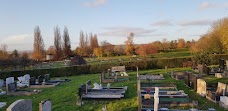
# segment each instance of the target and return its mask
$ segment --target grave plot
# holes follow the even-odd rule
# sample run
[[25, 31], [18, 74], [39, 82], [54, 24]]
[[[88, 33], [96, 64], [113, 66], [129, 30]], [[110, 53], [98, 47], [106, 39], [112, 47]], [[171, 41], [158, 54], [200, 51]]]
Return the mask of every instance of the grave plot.
[[171, 72], [171, 76], [173, 79], [180, 80], [184, 80], [185, 78], [185, 72], [180, 71], [176, 72], [175, 73], [173, 69]]
[[24, 76], [17, 77], [18, 80], [17, 85], [19, 87], [28, 87], [29, 85], [30, 75], [29, 74], [25, 74]]
[[194, 74], [190, 72], [186, 72], [185, 75], [185, 85], [186, 85], [192, 88], [196, 91], [197, 91], [197, 79], [201, 79], [202, 77], [198, 74]]
[[80, 85], [79, 92], [79, 97], [83, 99], [114, 99], [121, 98], [125, 97], [125, 94], [127, 90], [127, 86], [123, 87], [110, 87], [110, 84], [107, 85], [107, 87], [103, 87], [103, 86], [96, 83], [92, 84], [94, 85], [93, 89], [91, 86], [91, 81], [87, 81], [87, 83], [85, 84]]
[[200, 74], [210, 74], [209, 70], [210, 70], [208, 66], [206, 65], [201, 64], [197, 64], [197, 66], [193, 69], [194, 71], [199, 73]]
[[37, 81], [35, 77], [31, 77], [29, 83], [29, 87], [32, 88], [47, 88], [54, 87], [60, 84], [58, 83], [60, 82], [54, 83], [46, 83], [45, 81], [45, 77], [41, 75], [39, 76], [38, 77]]
[[2, 89], [4, 85], [4, 80], [0, 79], [0, 96], [3, 95], [7, 94], [5, 93], [7, 92], [2, 90]]
[[111, 76], [115, 76], [128, 77], [128, 74], [126, 72], [125, 66], [115, 66], [111, 68]]
[[216, 103], [220, 101], [220, 96], [228, 96], [227, 85], [223, 83], [219, 82], [218, 81], [217, 88], [216, 90], [215, 86], [217, 85], [208, 85], [207, 90], [206, 98], [210, 100], [211, 100], [211, 101]]
[[103, 83], [110, 83], [124, 81], [128, 81], [129, 80], [128, 76], [117, 76], [117, 74], [114, 76], [110, 76], [111, 74], [110, 75], [110, 70], [107, 71], [109, 72], [103, 71], [100, 75], [100, 82]]
[[27, 100], [21, 99], [19, 100], [18, 100], [13, 103], [8, 107], [6, 111], [32, 111], [32, 101], [31, 100]]
[[175, 85], [169, 84], [165, 84], [152, 82], [150, 81], [146, 83], [144, 80], [141, 84], [140, 74], [137, 74], [138, 80], [137, 84], [138, 88], [138, 110], [140, 111], [144, 111], [151, 110], [158, 111], [159, 108], [164, 108], [164, 107], [168, 108], [173, 107], [177, 107], [188, 106], [188, 107], [193, 105], [189, 97], [188, 98], [188, 94], [185, 94], [184, 91], [178, 91]]
[[[168, 86], [166, 87], [162, 87], [163, 85], [160, 85], [161, 86], [156, 88], [160, 89], [159, 90], [158, 94], [159, 96], [159, 107], [164, 107], [181, 106], [191, 106], [192, 104], [192, 103], [189, 98], [187, 94], [184, 93], [184, 91], [179, 91], [174, 87], [169, 86], [165, 85], [164, 86]], [[159, 85], [154, 85], [154, 87], [142, 87], [140, 88], [141, 96], [141, 100], [142, 108], [153, 108], [154, 102], [154, 97], [156, 86], [159, 86]], [[153, 84], [155, 84], [154, 82]]]
[[50, 74], [45, 74], [44, 77], [45, 83], [56, 83], [61, 82], [59, 83], [64, 82], [69, 82], [70, 80], [66, 78], [64, 79], [57, 78], [53, 79], [50, 78]]
[[164, 80], [165, 79], [163, 75], [161, 74], [146, 74], [138, 76], [140, 77], [140, 80]]
[[[7, 111], [32, 111], [32, 100], [31, 100], [20, 99], [16, 101], [11, 104], [6, 110]], [[48, 100], [41, 101], [39, 104], [39, 111], [52, 111], [52, 104], [50, 99], [46, 99]]]
[[14, 80], [14, 77], [8, 77], [10, 78], [6, 78], [6, 89], [7, 95], [17, 95], [18, 96], [23, 95], [27, 95], [28, 96], [32, 94], [37, 94], [42, 91], [39, 90], [27, 89], [26, 90], [24, 89], [17, 89], [17, 84]]

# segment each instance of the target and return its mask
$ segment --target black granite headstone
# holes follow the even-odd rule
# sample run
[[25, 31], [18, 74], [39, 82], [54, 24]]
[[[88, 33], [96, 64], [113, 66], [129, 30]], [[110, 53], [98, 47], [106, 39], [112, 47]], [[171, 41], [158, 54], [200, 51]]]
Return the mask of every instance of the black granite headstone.
[[40, 75], [39, 77], [38, 75], [38, 83], [40, 83], [44, 82], [43, 79], [44, 81], [44, 76]]

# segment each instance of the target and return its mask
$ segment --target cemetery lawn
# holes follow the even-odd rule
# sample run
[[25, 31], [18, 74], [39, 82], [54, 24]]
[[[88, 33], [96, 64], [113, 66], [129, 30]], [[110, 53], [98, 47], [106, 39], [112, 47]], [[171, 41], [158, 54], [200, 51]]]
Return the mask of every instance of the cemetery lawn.
[[[0, 111], [5, 111], [8, 106], [15, 101], [19, 99], [31, 99], [32, 101], [33, 107], [33, 111], [38, 111], [40, 101], [50, 98], [52, 101], [52, 110], [55, 111], [101, 111], [102, 107], [107, 106], [108, 111], [137, 111], [138, 104], [137, 101], [137, 86], [136, 71], [128, 72], [129, 76], [130, 74], [130, 81], [121, 82], [117, 83], [111, 83], [111, 86], [128, 86], [128, 91], [127, 89], [126, 97], [123, 99], [111, 100], [106, 99], [100, 100], [83, 100], [84, 104], [83, 106], [78, 106], [77, 103], [79, 102], [78, 91], [79, 85], [82, 84], [86, 83], [87, 80], [91, 80], [93, 85], [94, 81], [95, 82], [99, 83], [99, 74], [82, 75], [78, 76], [74, 76], [68, 77], [72, 81], [65, 83], [61, 83], [60, 85], [53, 88], [49, 88], [41, 89], [44, 91], [40, 93], [40, 94], [28, 96], [11, 96], [3, 95], [5, 96], [0, 96], [0, 102], [7, 102], [7, 106], [4, 106], [6, 107], [0, 109]], [[164, 73], [164, 70], [160, 69], [156, 70], [149, 70], [139, 71], [140, 74], [153, 73], [163, 73], [166, 80], [163, 80], [159, 82], [166, 83], [171, 83], [176, 84], [178, 89], [180, 90], [184, 90], [189, 96], [192, 100], [196, 100], [199, 104], [197, 108], [199, 109], [203, 109], [214, 108], [218, 111], [226, 111], [225, 109], [221, 108], [216, 104], [198, 95], [194, 91], [194, 90], [189, 88], [184, 85], [184, 81], [178, 81], [171, 78], [169, 74]], [[174, 68], [175, 71], [180, 70], [178, 71], [185, 70], [191, 70], [188, 68]], [[191, 107], [178, 107], [181, 109], [188, 109]], [[170, 73], [171, 69], [169, 69]], [[176, 108], [175, 106], [174, 109]]]

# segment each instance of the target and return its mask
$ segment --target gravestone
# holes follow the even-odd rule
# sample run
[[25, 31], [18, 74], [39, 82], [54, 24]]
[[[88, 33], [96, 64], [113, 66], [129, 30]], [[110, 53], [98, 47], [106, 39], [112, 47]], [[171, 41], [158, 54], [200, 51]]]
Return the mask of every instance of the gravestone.
[[30, 78], [30, 75], [29, 74], [25, 74], [24, 76], [25, 80], [25, 82], [29, 82]]
[[4, 84], [4, 80], [0, 79], [0, 88], [1, 90]]
[[45, 74], [44, 76], [45, 82], [49, 81], [50, 79], [50, 74]]
[[205, 65], [199, 64], [198, 63], [197, 68], [200, 74], [203, 74], [203, 70], [204, 66]]
[[29, 80], [29, 85], [35, 85], [36, 83], [36, 78], [35, 77], [31, 77]]
[[9, 77], [7, 78], [6, 79], [6, 85], [10, 83], [13, 83], [14, 81], [14, 77]]
[[226, 86], [227, 88], [226, 84], [219, 82], [218, 81], [218, 86], [216, 92], [216, 94], [221, 95], [223, 95], [224, 92], [225, 94]]
[[38, 83], [43, 83], [44, 82], [43, 79], [44, 81], [44, 76], [40, 75], [38, 77]]
[[18, 100], [11, 104], [6, 110], [7, 111], [32, 111], [32, 100], [27, 100], [22, 99]]
[[155, 87], [154, 100], [154, 111], [158, 111], [159, 101], [159, 88], [157, 87]]
[[168, 71], [168, 66], [165, 66], [165, 73], [169, 72]]
[[206, 87], [207, 89], [206, 82], [202, 79], [197, 79], [197, 93], [203, 96], [206, 96], [206, 91], [207, 93]]
[[228, 71], [228, 60], [226, 60], [226, 68]]
[[219, 68], [222, 70], [226, 69], [225, 68], [225, 60], [223, 59], [219, 59]]
[[17, 83], [15, 82], [11, 83], [10, 83], [6, 85], [6, 89], [7, 93], [11, 92], [15, 92], [17, 89]]
[[52, 111], [52, 105], [51, 100], [47, 99], [49, 100], [41, 101], [39, 104], [39, 111]]
[[218, 78], [223, 78], [223, 77], [222, 73], [215, 73], [215, 77]]
[[85, 84], [81, 84], [79, 88], [78, 94], [80, 98], [85, 94], [86, 94], [86, 85]]

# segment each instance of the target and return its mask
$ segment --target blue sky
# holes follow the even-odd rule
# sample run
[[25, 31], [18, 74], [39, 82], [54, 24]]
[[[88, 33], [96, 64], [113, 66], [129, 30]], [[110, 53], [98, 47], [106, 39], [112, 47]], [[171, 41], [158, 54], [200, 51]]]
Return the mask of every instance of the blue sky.
[[98, 35], [99, 42], [106, 40], [113, 44], [123, 44], [130, 32], [135, 32], [134, 43], [138, 44], [143, 43], [147, 43], [162, 39], [173, 40], [180, 38], [183, 38], [187, 40], [195, 39], [195, 40], [199, 39], [200, 35], [205, 34], [210, 28], [211, 24], [215, 21], [225, 17], [228, 15], [228, 1], [224, 0], [150, 0], [35, 0], [7, 0], [1, 1], [0, 8], [0, 44], [8, 44], [8, 51], [16, 49], [21, 51], [24, 50], [33, 50], [33, 35], [34, 27], [38, 25], [41, 30], [45, 45], [45, 49], [54, 44], [53, 28], [58, 25], [62, 33], [64, 26], [67, 26], [69, 31], [71, 41], [72, 49], [74, 49], [78, 46], [79, 40], [79, 32], [82, 30], [88, 33], [92, 32]]

